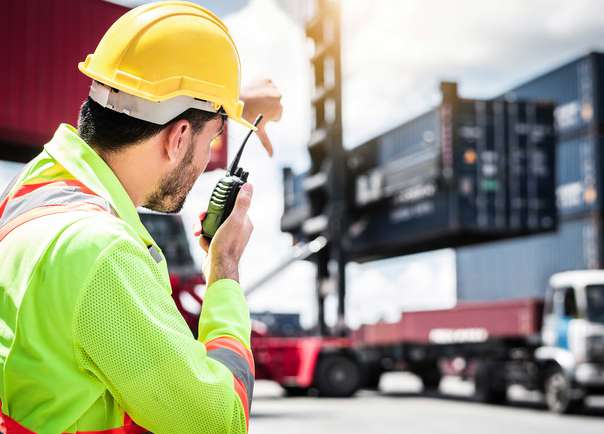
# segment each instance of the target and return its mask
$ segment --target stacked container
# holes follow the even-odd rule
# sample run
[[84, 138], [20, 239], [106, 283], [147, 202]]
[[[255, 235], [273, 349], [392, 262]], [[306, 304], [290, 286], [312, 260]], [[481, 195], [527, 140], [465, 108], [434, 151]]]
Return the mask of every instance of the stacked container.
[[553, 115], [553, 104], [533, 101], [498, 102], [458, 98], [455, 83], [442, 83], [443, 99], [439, 107], [390, 131], [350, 151], [347, 162], [351, 183], [348, 195], [352, 224], [349, 230], [347, 248], [351, 259], [362, 261], [446, 247], [460, 246], [526, 234], [554, 230], [556, 223], [553, 165], [555, 158]]
[[[599, 53], [592, 53], [545, 74], [513, 89], [497, 99], [502, 104], [514, 105], [515, 101], [529, 99], [550, 100], [556, 103], [555, 116], [557, 134], [556, 193], [559, 222], [558, 231], [550, 234], [498, 242], [480, 246], [459, 248], [457, 254], [458, 300], [486, 300], [543, 295], [549, 278], [554, 272], [577, 269], [602, 268], [601, 220], [602, 172], [602, 128], [603, 122], [601, 109], [604, 93], [602, 82], [604, 75], [604, 56]], [[526, 218], [524, 213], [511, 209], [511, 220], [519, 222]], [[523, 163], [511, 165], [510, 170], [523, 170]], [[515, 174], [509, 178], [512, 182], [522, 178], [522, 174]], [[512, 149], [524, 145], [511, 140]], [[525, 116], [520, 110], [512, 110], [516, 116]], [[538, 183], [530, 183], [526, 185], [539, 189]], [[540, 164], [539, 160], [528, 164]], [[510, 184], [510, 189], [515, 189], [514, 184]]]

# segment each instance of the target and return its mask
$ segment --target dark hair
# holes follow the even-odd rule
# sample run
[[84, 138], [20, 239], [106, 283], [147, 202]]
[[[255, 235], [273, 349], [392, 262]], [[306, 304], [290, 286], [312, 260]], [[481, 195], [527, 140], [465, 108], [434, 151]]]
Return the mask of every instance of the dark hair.
[[122, 113], [103, 107], [89, 97], [81, 106], [78, 122], [78, 134], [85, 142], [101, 151], [110, 152], [118, 151], [155, 135], [174, 122], [185, 119], [191, 123], [194, 134], [200, 132], [208, 121], [220, 117], [225, 118], [220, 114], [190, 108], [166, 124], [160, 125], [134, 118]]

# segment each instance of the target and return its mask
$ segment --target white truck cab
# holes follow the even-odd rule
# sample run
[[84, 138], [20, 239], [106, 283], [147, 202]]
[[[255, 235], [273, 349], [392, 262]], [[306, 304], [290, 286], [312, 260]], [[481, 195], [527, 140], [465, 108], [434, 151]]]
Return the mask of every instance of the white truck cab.
[[535, 351], [535, 359], [543, 369], [542, 382], [546, 403], [551, 410], [560, 413], [567, 413], [579, 409], [588, 395], [604, 393], [604, 270], [584, 270], [556, 273], [550, 279], [550, 284], [546, 294], [543, 319], [542, 336], [542, 346]]

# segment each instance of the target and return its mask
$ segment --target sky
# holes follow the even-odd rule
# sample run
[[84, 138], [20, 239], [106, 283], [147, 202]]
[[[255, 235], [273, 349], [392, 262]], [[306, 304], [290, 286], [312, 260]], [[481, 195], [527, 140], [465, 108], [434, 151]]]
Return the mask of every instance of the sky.
[[[475, 98], [492, 97], [521, 82], [592, 50], [604, 50], [604, 17], [601, 0], [509, 0], [505, 1], [451, 0], [344, 0], [342, 8], [343, 115], [345, 147], [353, 147], [437, 105], [439, 80], [458, 80], [462, 96]], [[211, 0], [198, 2], [217, 12], [226, 22], [240, 51], [244, 84], [259, 78], [270, 77], [282, 91], [284, 111], [282, 121], [267, 128], [275, 146], [275, 157], [269, 160], [256, 138], [248, 144], [241, 165], [251, 172], [250, 179], [255, 188], [251, 214], [255, 230], [241, 265], [241, 279], [244, 287], [253, 283], [290, 253], [291, 238], [279, 230], [282, 202], [281, 167], [292, 166], [300, 172], [308, 167], [306, 147], [309, 138], [310, 100], [310, 78], [305, 39], [300, 23], [307, 5], [304, 0]], [[451, 249], [360, 265], [350, 264], [347, 271], [349, 294], [347, 305], [349, 322], [352, 326], [381, 319], [396, 320], [403, 309], [446, 307], [455, 304], [455, 254]], [[301, 312], [304, 326], [311, 326], [316, 315], [314, 303], [314, 267], [306, 261], [294, 264], [249, 298], [251, 309]], [[187, 225], [192, 226], [196, 215], [204, 208], [212, 188], [223, 173], [214, 172], [202, 175], [185, 205], [183, 216]], [[246, 131], [231, 123], [230, 136], [231, 149], [237, 147]], [[0, 189], [18, 167], [2, 163], [0, 167]], [[204, 255], [191, 238], [195, 256], [200, 263]], [[328, 303], [328, 320], [333, 321], [334, 304], [332, 298]], [[133, 6], [141, 1], [115, 1]], [[372, 298], [371, 305], [365, 302], [369, 293]]]

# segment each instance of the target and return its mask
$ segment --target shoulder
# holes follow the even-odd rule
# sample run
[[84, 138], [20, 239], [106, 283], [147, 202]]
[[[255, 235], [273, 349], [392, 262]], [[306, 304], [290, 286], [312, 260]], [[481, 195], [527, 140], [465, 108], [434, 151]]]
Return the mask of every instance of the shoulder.
[[94, 213], [89, 216], [81, 218], [66, 226], [56, 238], [48, 258], [51, 264], [62, 270], [69, 269], [72, 273], [82, 275], [91, 271], [101, 259], [110, 256], [115, 252], [126, 251], [130, 254], [148, 255], [146, 247], [133, 229], [124, 221], [112, 215], [104, 213]]

